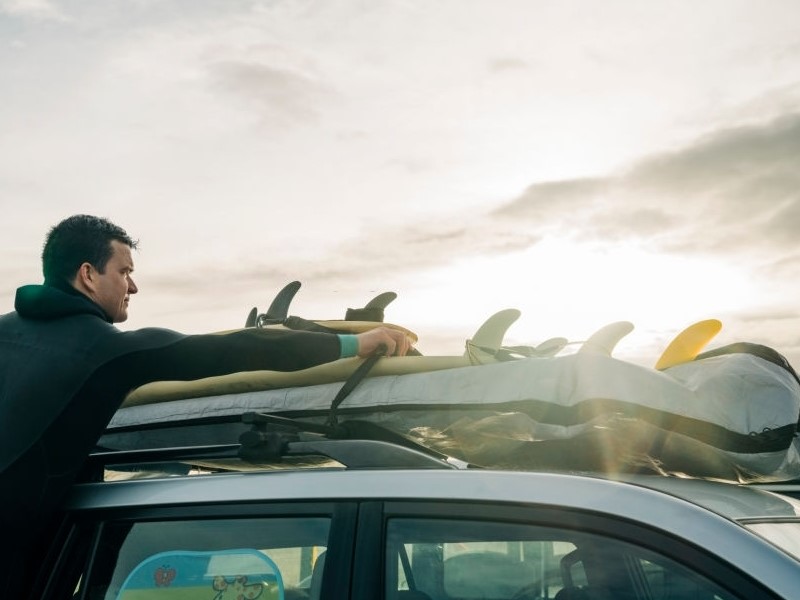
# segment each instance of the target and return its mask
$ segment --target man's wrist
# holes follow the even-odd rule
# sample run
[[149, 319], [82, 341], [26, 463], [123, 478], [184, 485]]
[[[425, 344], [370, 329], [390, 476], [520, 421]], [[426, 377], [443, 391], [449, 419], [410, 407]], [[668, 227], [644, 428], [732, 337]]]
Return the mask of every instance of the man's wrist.
[[359, 342], [356, 335], [348, 334], [336, 334], [340, 342], [340, 358], [345, 358], [357, 356], [359, 346]]

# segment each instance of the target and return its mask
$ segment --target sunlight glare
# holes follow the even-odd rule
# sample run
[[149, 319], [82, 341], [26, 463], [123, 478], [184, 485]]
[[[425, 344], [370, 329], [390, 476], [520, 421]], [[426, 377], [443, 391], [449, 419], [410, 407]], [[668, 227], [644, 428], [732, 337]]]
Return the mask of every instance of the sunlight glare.
[[563, 336], [573, 341], [585, 340], [591, 333], [610, 322], [624, 320], [633, 322], [639, 332], [679, 331], [694, 321], [711, 318], [755, 302], [757, 294], [745, 275], [732, 266], [711, 260], [656, 254], [631, 244], [606, 245], [602, 246], [550, 239], [524, 251], [500, 257], [465, 258], [443, 268], [428, 272], [415, 291], [413, 305], [425, 310], [407, 316], [422, 331], [436, 326], [456, 329], [468, 336], [488, 315], [505, 308], [519, 308], [523, 315], [509, 332], [507, 342], [531, 344], [555, 336]]

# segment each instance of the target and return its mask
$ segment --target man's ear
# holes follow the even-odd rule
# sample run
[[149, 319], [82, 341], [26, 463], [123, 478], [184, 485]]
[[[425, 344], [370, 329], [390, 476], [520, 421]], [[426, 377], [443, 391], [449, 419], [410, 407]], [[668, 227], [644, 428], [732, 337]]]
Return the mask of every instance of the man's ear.
[[97, 272], [91, 263], [85, 262], [80, 265], [74, 280], [74, 287], [83, 292], [93, 292], [95, 289], [96, 278]]

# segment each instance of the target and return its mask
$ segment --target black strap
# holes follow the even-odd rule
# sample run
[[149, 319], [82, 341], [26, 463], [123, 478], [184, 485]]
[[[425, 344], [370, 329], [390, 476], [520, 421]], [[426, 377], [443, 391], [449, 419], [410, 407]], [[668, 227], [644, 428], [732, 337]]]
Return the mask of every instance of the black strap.
[[386, 355], [387, 348], [384, 344], [380, 344], [376, 350], [353, 372], [336, 395], [331, 405], [327, 424], [334, 429], [338, 427], [338, 419], [336, 411], [339, 406], [343, 401], [366, 376], [380, 358]]
[[295, 316], [289, 316], [281, 323], [286, 327], [293, 330], [309, 331], [313, 332], [330, 333], [338, 334], [342, 332], [319, 324], [315, 322]]

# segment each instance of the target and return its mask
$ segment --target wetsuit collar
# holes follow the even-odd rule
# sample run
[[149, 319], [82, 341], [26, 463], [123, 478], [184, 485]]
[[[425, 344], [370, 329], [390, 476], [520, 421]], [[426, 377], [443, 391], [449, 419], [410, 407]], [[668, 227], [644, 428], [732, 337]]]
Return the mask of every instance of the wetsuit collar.
[[113, 322], [102, 309], [90, 299], [67, 283], [45, 282], [45, 285], [26, 285], [17, 289], [15, 301], [15, 308], [19, 315], [25, 318], [44, 320], [53, 319], [82, 314], [88, 314], [97, 316], [110, 323]]

